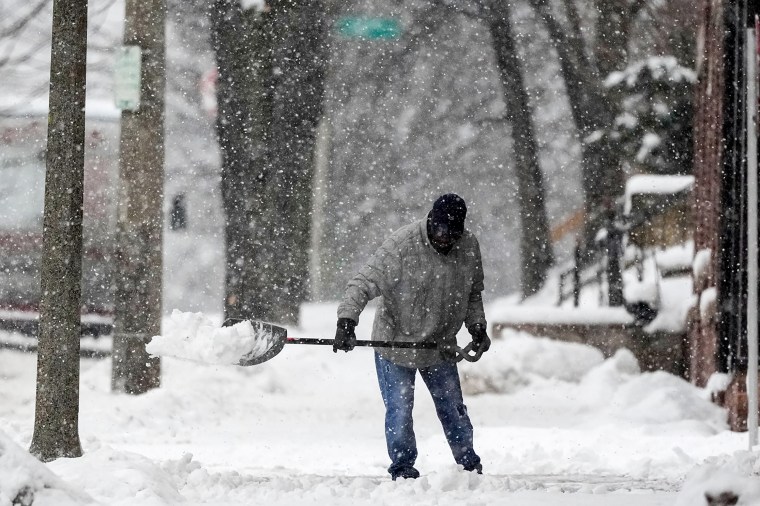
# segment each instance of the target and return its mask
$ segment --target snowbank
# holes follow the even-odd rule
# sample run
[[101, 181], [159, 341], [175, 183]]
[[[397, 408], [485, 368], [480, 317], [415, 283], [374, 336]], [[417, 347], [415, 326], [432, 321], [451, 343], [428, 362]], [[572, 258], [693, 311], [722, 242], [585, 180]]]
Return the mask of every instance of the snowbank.
[[661, 371], [655, 371], [631, 377], [618, 388], [610, 399], [608, 413], [618, 418], [639, 424], [657, 425], [674, 424], [678, 427], [682, 422], [697, 422], [707, 434], [714, 434], [727, 428], [725, 411], [704, 398], [700, 389], [678, 377]]
[[179, 483], [170, 465], [167, 469], [159, 463], [136, 453], [117, 450], [104, 445], [96, 444], [79, 459], [64, 459], [55, 461], [49, 465], [62, 475], [71, 476], [99, 503], [111, 506], [129, 506], [135, 504], [158, 505], [181, 504], [184, 500], [178, 489]]
[[656, 425], [658, 430], [679, 431], [687, 424], [690, 430], [705, 434], [715, 434], [727, 428], [725, 411], [711, 402], [703, 390], [673, 375], [660, 371], [642, 373], [634, 355], [628, 349], [621, 349], [606, 361], [598, 349], [585, 345], [532, 337], [526, 334], [510, 333], [507, 338], [494, 341], [492, 348], [478, 363], [460, 365], [464, 391], [470, 395], [486, 393], [513, 394], [523, 390], [547, 387], [564, 391], [566, 396], [573, 399], [577, 407], [589, 413], [596, 423], [625, 423], [648, 429]]
[[83, 504], [93, 501], [87, 494], [66, 484], [43, 464], [8, 438], [4, 432], [0, 431], [0, 506], [57, 506], [67, 504]]
[[[711, 462], [698, 467], [689, 475], [674, 506], [708, 506], [712, 504], [726, 505], [735, 504], [741, 506], [760, 506], [760, 463], [757, 452], [738, 452], [729, 459], [723, 462]], [[717, 502], [720, 497], [724, 502]], [[708, 502], [708, 498], [715, 502]]]
[[555, 341], [544, 338], [536, 338], [524, 333], [510, 333], [508, 338], [495, 340], [490, 350], [476, 363], [460, 363], [460, 370], [465, 391], [470, 394], [476, 394], [488, 392], [509, 393], [525, 387], [533, 381], [552, 378], [559, 381], [578, 382], [589, 370], [605, 361], [601, 351], [593, 347], [580, 344]]

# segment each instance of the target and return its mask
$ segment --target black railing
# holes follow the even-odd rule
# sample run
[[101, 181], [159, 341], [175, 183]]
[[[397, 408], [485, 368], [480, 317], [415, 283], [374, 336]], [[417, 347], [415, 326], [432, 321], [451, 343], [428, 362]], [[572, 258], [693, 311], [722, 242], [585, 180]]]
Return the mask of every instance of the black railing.
[[[648, 324], [656, 317], [659, 303], [654, 304], [644, 301], [626, 301], [624, 296], [623, 271], [633, 266], [637, 269], [639, 282], [643, 273], [644, 254], [638, 254], [630, 263], [624, 260], [624, 250], [628, 231], [648, 221], [652, 217], [647, 213], [627, 215], [608, 209], [600, 211], [605, 213], [605, 225], [591, 247], [591, 251], [584, 253], [580, 241], [576, 244], [573, 261], [569, 267], [560, 273], [557, 306], [572, 298], [574, 308], [579, 306], [581, 293], [584, 287], [596, 284], [599, 288], [599, 306], [624, 307], [634, 318], [636, 323], [640, 325]], [[656, 261], [654, 263], [655, 275], [658, 279], [662, 277]], [[607, 284], [606, 294], [603, 289], [605, 280]]]
[[580, 295], [583, 288], [590, 285], [597, 283], [601, 286], [604, 276], [604, 268], [603, 263], [597, 259], [584, 267], [582, 263], [581, 249], [579, 245], [575, 245], [573, 263], [565, 270], [560, 273], [559, 278], [559, 289], [557, 305], [560, 306], [566, 301], [572, 298], [574, 307], [578, 307], [580, 302]]

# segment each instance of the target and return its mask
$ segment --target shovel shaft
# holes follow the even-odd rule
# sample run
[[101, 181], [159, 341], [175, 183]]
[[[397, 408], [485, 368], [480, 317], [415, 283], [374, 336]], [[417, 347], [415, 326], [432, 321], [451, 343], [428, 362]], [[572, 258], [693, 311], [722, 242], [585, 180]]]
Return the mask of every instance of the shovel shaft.
[[[438, 344], [431, 342], [384, 341], [368, 340], [357, 340], [354, 346], [373, 347], [398, 348], [431, 349], [436, 349]], [[322, 345], [327, 345], [332, 346], [334, 343], [334, 339], [304, 338], [298, 338], [288, 337], [285, 341], [286, 344], [299, 344]]]

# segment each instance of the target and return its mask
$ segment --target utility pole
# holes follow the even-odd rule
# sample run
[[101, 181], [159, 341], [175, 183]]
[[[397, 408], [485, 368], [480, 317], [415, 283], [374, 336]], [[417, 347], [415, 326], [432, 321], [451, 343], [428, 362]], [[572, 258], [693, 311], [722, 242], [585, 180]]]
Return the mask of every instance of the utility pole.
[[87, 46], [87, 0], [54, 0], [53, 15], [45, 192], [41, 278], [40, 328], [38, 342], [37, 382], [34, 430], [30, 452], [44, 462], [60, 457], [77, 457], [83, 455], [78, 433], [80, 324], [82, 255], [82, 218], [84, 163], [86, 56]]
[[160, 360], [147, 354], [145, 346], [152, 336], [160, 334], [161, 328], [163, 197], [165, 58], [165, 28], [166, 6], [165, 0], [127, 0], [125, 7], [124, 45], [140, 48], [140, 80], [139, 103], [122, 111], [121, 124], [119, 193], [116, 258], [117, 264], [115, 311], [115, 329], [113, 341], [112, 388], [116, 391], [134, 394], [143, 393], [160, 385]]

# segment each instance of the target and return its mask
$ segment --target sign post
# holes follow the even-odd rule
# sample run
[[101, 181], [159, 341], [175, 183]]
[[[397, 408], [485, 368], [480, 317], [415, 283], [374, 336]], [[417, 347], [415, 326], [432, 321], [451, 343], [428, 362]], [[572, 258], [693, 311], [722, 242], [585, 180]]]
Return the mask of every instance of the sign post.
[[135, 45], [129, 45], [121, 47], [117, 57], [115, 71], [115, 83], [114, 90], [116, 107], [123, 110], [135, 111], [139, 109], [140, 103], [141, 71], [141, 63], [142, 57], [140, 47]]

